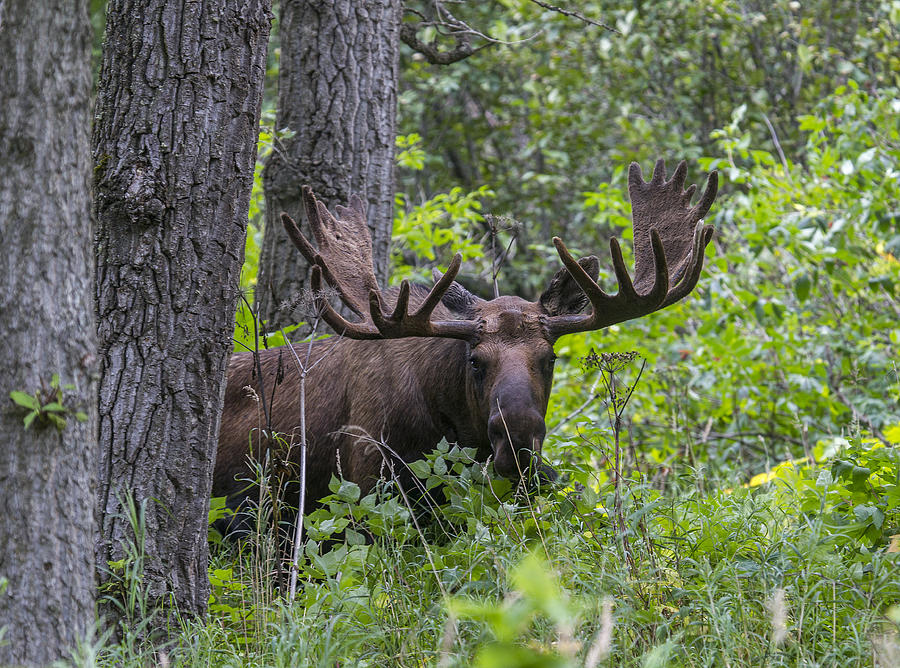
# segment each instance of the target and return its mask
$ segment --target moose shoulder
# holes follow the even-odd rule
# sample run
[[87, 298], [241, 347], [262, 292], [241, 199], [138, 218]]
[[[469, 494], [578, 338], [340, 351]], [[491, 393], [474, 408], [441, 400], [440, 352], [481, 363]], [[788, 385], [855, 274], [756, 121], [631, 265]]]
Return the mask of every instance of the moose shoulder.
[[[420, 458], [444, 438], [474, 449], [502, 475], [515, 479], [532, 470], [554, 475], [539, 459], [555, 358], [552, 346], [562, 335], [599, 329], [657, 311], [685, 297], [697, 284], [713, 229], [701, 222], [717, 193], [717, 175], [713, 171], [697, 204], [690, 205], [696, 186], [684, 187], [687, 166], [682, 161], [668, 181], [661, 159], [648, 183], [635, 163], [629, 170], [635, 253], [634, 282], [625, 266], [617, 240], [611, 239], [610, 252], [619, 292], [610, 296], [597, 285], [598, 261], [593, 255], [576, 261], [559, 238], [552, 239], [563, 264], [537, 302], [506, 295], [488, 301], [477, 298], [453, 280], [460, 267], [459, 254], [430, 290], [403, 283], [399, 289], [381, 293], [375, 278], [363, 202], [354, 196], [349, 208], [339, 207], [335, 218], [307, 187], [303, 193], [306, 215], [318, 248], [314, 248], [287, 215], [282, 216], [287, 233], [313, 267], [312, 283], [322, 317], [339, 335], [314, 343], [311, 359], [321, 359], [306, 379], [307, 499], [325, 496], [331, 476], [338, 473], [367, 490], [387, 471], [385, 456], [410, 461]], [[297, 431], [300, 423], [298, 395], [299, 373], [291, 352], [275, 348], [260, 352], [262, 377], [256, 377], [252, 353], [235, 354], [230, 361], [213, 488], [214, 495], [226, 495], [234, 507], [246, 493], [251, 430], [260, 426], [257, 404], [244, 388], [267, 388], [267, 397], [279, 375], [284, 375], [269, 407], [272, 430], [289, 434]], [[323, 279], [360, 319], [350, 322], [338, 314], [322, 295]]]

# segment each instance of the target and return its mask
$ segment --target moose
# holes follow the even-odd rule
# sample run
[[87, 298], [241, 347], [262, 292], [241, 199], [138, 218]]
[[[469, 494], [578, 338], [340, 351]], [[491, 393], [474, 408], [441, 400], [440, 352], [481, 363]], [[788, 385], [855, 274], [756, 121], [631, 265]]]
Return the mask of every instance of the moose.
[[[714, 228], [701, 222], [717, 194], [717, 172], [711, 172], [698, 203], [690, 205], [697, 186], [684, 187], [688, 167], [683, 160], [667, 181], [664, 160], [657, 160], [650, 182], [645, 182], [639, 165], [632, 163], [627, 177], [632, 210], [635, 268], [632, 282], [616, 238], [610, 240], [611, 263], [618, 282], [617, 294], [607, 294], [598, 284], [599, 260], [593, 255], [576, 261], [558, 236], [552, 239], [563, 266], [534, 303], [513, 295], [481, 300], [455, 281], [462, 259], [457, 253], [443, 275], [436, 271], [432, 288], [404, 283], [383, 293], [376, 282], [364, 202], [356, 195], [333, 216], [307, 186], [302, 190], [304, 207], [316, 249], [287, 214], [281, 214], [287, 234], [312, 266], [311, 281], [320, 317], [338, 334], [312, 343], [311, 359], [320, 360], [306, 376], [305, 411], [307, 446], [305, 497], [313, 501], [327, 494], [331, 476], [339, 474], [368, 491], [393, 468], [385, 466], [385, 455], [409, 463], [431, 451], [442, 438], [475, 449], [480, 462], [491, 460], [497, 474], [519, 480], [528, 472], [550, 480], [556, 475], [540, 458], [555, 360], [554, 344], [561, 336], [598, 329], [649, 314], [685, 298], [697, 284]], [[247, 395], [246, 387], [271, 388], [280, 379], [282, 389], [273, 395], [268, 408], [273, 431], [296, 434], [300, 422], [298, 392], [301, 371], [283, 347], [259, 351], [258, 365], [251, 352], [231, 356], [213, 485], [213, 495], [229, 497], [229, 506], [236, 507], [248, 493], [250, 441], [248, 435], [259, 424], [257, 402]], [[359, 319], [350, 321], [329, 304], [323, 280]], [[300, 458], [295, 447], [290, 457]]]

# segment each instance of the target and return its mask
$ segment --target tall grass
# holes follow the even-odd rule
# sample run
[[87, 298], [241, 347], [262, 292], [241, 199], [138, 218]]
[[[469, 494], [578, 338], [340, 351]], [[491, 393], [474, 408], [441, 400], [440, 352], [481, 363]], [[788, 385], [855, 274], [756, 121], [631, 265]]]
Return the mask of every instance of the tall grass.
[[[897, 525], [897, 511], [874, 495], [864, 501], [886, 509], [881, 533], [874, 536], [858, 511], [862, 500], [841, 502], [842, 478], [829, 475], [834, 461], [809, 468], [787, 466], [766, 485], [705, 491], [688, 468], [677, 484], [662, 490], [635, 466], [625, 472], [619, 494], [622, 522], [617, 519], [615, 477], [568, 470], [573, 486], [524, 495], [471, 460], [472, 453], [445, 445], [415, 472], [426, 487], [442, 486], [447, 500], [415, 529], [409, 510], [388, 487], [361, 498], [354, 484], [334, 480], [334, 494], [308, 518], [310, 539], [304, 549], [297, 597], [289, 602], [276, 575], [277, 537], [270, 529], [271, 508], [260, 511], [257, 533], [242, 550], [229, 543], [215, 548], [212, 567], [214, 599], [206, 622], [190, 622], [163, 655], [172, 666], [675, 666], [888, 666], [897, 655], [900, 564], [889, 543]], [[75, 662], [79, 665], [151, 665], [161, 661], [150, 649], [105, 644]], [[584, 437], [612, 443], [611, 431], [585, 430]], [[861, 458], [870, 446], [861, 442], [840, 456]], [[618, 536], [625, 526], [631, 556]], [[810, 510], [810, 494], [818, 495], [819, 507]]]

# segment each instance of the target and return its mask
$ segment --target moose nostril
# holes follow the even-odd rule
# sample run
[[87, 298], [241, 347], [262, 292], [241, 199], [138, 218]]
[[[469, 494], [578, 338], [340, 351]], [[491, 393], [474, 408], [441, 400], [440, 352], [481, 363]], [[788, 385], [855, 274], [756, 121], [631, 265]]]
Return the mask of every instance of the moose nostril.
[[519, 448], [531, 449], [542, 442], [546, 434], [546, 426], [540, 415], [535, 412], [517, 416], [513, 415], [505, 417], [498, 415], [493, 416], [488, 422], [488, 436], [493, 444], [501, 440], [511, 440]]
[[489, 420], [488, 431], [488, 436], [491, 442], [494, 443], [502, 439], [505, 439], [507, 435], [507, 430], [506, 426], [501, 418], [496, 417]]

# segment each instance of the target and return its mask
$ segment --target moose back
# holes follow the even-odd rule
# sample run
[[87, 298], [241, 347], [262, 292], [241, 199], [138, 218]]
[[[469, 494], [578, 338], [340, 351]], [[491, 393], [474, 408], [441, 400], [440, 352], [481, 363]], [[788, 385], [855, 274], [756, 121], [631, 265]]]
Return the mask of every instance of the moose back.
[[[339, 335], [313, 343], [307, 366], [312, 366], [305, 381], [305, 412], [307, 444], [306, 498], [314, 500], [327, 494], [330, 477], [338, 474], [367, 490], [403, 462], [421, 458], [443, 438], [475, 449], [481, 461], [491, 460], [497, 473], [515, 479], [534, 471], [552, 479], [552, 470], [541, 462], [540, 453], [546, 429], [544, 421], [553, 379], [554, 343], [564, 335], [594, 330], [652, 313], [685, 297], [696, 286], [713, 229], [702, 222], [717, 193], [717, 173], [712, 171], [698, 203], [691, 205], [696, 186], [684, 187], [687, 166], [682, 161], [667, 181], [663, 160], [659, 160], [649, 182], [644, 181], [638, 164], [629, 169], [635, 264], [632, 282], [616, 238], [610, 240], [610, 256], [619, 287], [615, 295], [606, 294], [597, 283], [599, 264], [594, 255], [576, 261], [559, 238], [552, 239], [563, 265], [536, 302], [509, 295], [483, 301], [454, 281], [461, 262], [458, 254], [430, 290], [403, 282], [399, 288], [382, 294], [375, 279], [364, 203], [356, 196], [333, 216], [308, 188], [303, 190], [304, 209], [317, 246], [313, 247], [288, 215], [281, 216], [287, 233], [313, 268], [311, 280], [321, 318]], [[266, 426], [260, 417], [259, 393], [267, 392], [272, 430], [289, 435], [298, 433], [300, 372], [292, 352], [283, 347], [259, 351], [261, 376], [256, 371], [252, 353], [237, 353], [231, 357], [212, 494], [227, 497], [234, 508], [249, 494], [250, 456], [260, 458], [258, 428]], [[331, 307], [322, 288], [324, 280], [359, 319], [348, 321]], [[294, 346], [303, 360], [307, 344]], [[294, 446], [289, 456], [299, 460], [299, 447]]]

